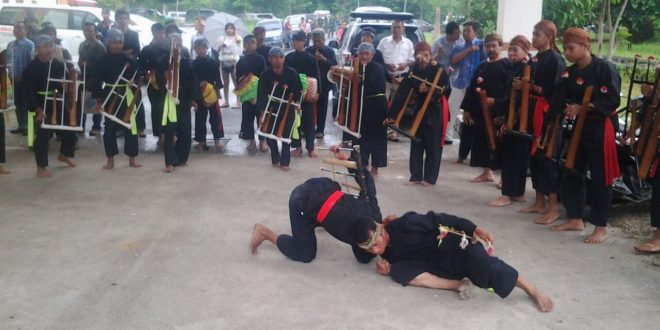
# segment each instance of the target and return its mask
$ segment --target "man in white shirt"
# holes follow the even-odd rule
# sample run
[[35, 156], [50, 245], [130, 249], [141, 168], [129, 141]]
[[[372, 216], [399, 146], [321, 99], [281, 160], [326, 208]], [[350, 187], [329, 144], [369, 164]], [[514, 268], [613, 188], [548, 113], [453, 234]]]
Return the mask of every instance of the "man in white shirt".
[[[405, 30], [403, 21], [399, 20], [394, 20], [391, 27], [392, 35], [384, 38], [378, 44], [377, 49], [382, 52], [384, 59], [386, 71], [388, 72], [388, 81], [393, 82], [393, 80], [400, 80], [405, 73], [408, 72], [410, 64], [414, 63], [414, 47], [412, 43], [408, 38], [404, 37]], [[399, 84], [388, 83], [386, 94], [387, 99], [394, 96]]]

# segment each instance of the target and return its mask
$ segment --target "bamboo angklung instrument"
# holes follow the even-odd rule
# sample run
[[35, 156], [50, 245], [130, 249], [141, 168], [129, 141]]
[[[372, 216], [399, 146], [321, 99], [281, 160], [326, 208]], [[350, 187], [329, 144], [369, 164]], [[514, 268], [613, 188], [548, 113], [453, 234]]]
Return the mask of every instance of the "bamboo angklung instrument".
[[491, 152], [496, 151], [496, 134], [493, 119], [490, 108], [488, 104], [486, 91], [481, 89], [477, 90], [478, 95], [479, 93], [480, 102], [483, 114], [484, 123], [486, 128], [489, 146]]
[[583, 128], [587, 115], [588, 107], [590, 102], [593, 89], [593, 86], [589, 86], [585, 89], [580, 110], [576, 118], [576, 121], [571, 138], [565, 164], [565, 167], [570, 170], [574, 169], [575, 162]]

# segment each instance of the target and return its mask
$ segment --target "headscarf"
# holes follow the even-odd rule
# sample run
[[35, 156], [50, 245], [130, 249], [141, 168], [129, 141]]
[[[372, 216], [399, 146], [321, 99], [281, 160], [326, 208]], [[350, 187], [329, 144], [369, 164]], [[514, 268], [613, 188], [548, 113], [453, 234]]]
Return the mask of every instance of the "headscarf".
[[552, 21], [548, 20], [542, 20], [535, 25], [534, 28], [538, 29], [546, 35], [549, 40], [551, 49], [557, 52], [560, 52], [556, 44], [557, 30], [556, 26]]
[[574, 43], [582, 45], [586, 47], [591, 52], [591, 45], [589, 35], [587, 31], [583, 29], [579, 28], [572, 27], [567, 29], [563, 34], [562, 39], [563, 43]]
[[514, 46], [516, 46], [522, 49], [524, 49], [523, 50], [525, 54], [529, 53], [530, 47], [531, 49], [531, 44], [529, 40], [523, 35], [516, 35], [509, 43], [509, 47]]

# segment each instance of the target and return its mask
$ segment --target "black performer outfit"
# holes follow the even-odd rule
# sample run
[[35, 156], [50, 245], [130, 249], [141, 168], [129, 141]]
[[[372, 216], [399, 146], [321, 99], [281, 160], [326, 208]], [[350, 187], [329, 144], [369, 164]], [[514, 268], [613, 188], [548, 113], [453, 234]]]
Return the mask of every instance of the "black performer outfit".
[[[135, 60], [136, 60], [140, 54], [140, 47], [139, 34], [135, 31], [128, 29], [124, 34], [123, 51], [131, 50], [131, 55], [128, 56]], [[146, 126], [145, 117], [145, 111], [142, 105], [138, 110], [136, 117], [136, 124], [139, 131], [144, 130]], [[138, 77], [140, 74], [138, 72]]]
[[[251, 73], [253, 75], [257, 77], [265, 70], [267, 66], [265, 58], [257, 52], [249, 54], [244, 54], [239, 60], [236, 65], [236, 73], [237, 81], [241, 82], [245, 78]], [[241, 128], [239, 136], [241, 139], [253, 141], [254, 140], [255, 130], [254, 126], [256, 121], [258, 124], [258, 117], [259, 111], [257, 107], [256, 100], [254, 100], [254, 104], [252, 101], [241, 102], [242, 113]], [[263, 140], [261, 136], [258, 139]]]
[[656, 154], [655, 168], [654, 171], [652, 179], [651, 177], [652, 193], [651, 220], [651, 225], [656, 228], [660, 228], [660, 176], [659, 172], [658, 167], [660, 167], [660, 154]]
[[489, 255], [480, 243], [468, 244], [465, 250], [460, 248], [461, 237], [450, 233], [438, 245], [439, 225], [450, 227], [458, 231], [463, 231], [468, 235], [472, 236], [477, 226], [469, 220], [443, 213], [430, 212], [423, 214], [408, 212], [397, 219], [387, 224], [386, 229], [390, 239], [385, 251], [381, 256], [391, 264], [390, 277], [401, 285], [406, 286], [419, 275], [426, 272], [447, 279], [460, 280], [466, 277], [478, 287], [487, 289], [492, 288], [496, 294], [503, 298], [507, 297], [515, 287], [518, 277], [518, 273], [515, 269], [498, 258]]
[[[324, 45], [317, 51], [327, 59], [325, 61], [319, 60], [315, 60], [318, 73], [318, 84], [319, 98], [316, 104], [317, 113], [316, 118], [316, 133], [324, 134], [325, 125], [327, 116], [328, 100], [328, 93], [333, 90], [334, 86], [327, 78], [327, 74], [331, 67], [337, 65], [336, 56], [333, 49]], [[318, 49], [311, 45], [305, 50], [313, 55], [314, 55]]]
[[269, 68], [270, 67], [270, 63], [268, 61], [268, 57], [271, 47], [265, 44], [262, 45], [257, 47], [256, 52], [256, 53], [260, 55], [264, 58], [265, 62], [266, 68]]
[[[565, 63], [561, 54], [550, 49], [544, 52], [538, 54], [532, 58], [532, 83], [541, 87], [542, 95], [531, 94], [530, 105], [530, 111], [533, 110], [533, 116], [534, 120], [527, 122], [533, 123], [534, 135], [538, 137], [546, 126], [554, 122], [554, 117], [548, 122], [543, 120], [546, 112], [549, 111], [549, 104], [553, 97], [556, 88], [559, 83], [561, 73], [565, 70]], [[532, 185], [534, 189], [545, 194], [557, 193], [559, 186], [559, 171], [550, 159], [545, 159], [545, 155], [543, 150], [536, 150], [530, 159], [529, 166]], [[556, 143], [561, 142], [561, 136], [558, 136]], [[560, 148], [554, 148], [558, 153]], [[561, 135], [561, 130], [557, 133]]]
[[[56, 59], [51, 62], [43, 62], [36, 56], [28, 65], [23, 72], [23, 78], [27, 99], [28, 110], [33, 113], [44, 106], [45, 95], [52, 96], [56, 89], [59, 95], [65, 91], [61, 82], [56, 82], [52, 81], [47, 85], [49, 69], [50, 65], [50, 77], [60, 79], [65, 76], [63, 63]], [[54, 130], [41, 128], [40, 125], [36, 125], [36, 134], [34, 144], [35, 159], [38, 167], [44, 168], [48, 166], [48, 157], [49, 141], [52, 137]], [[66, 157], [74, 158], [75, 148], [76, 135], [74, 131], [70, 131], [63, 130], [57, 132], [61, 139], [60, 154]], [[57, 110], [52, 108], [52, 102], [48, 101], [44, 110], [45, 117], [44, 122], [48, 122], [51, 117], [52, 112]], [[69, 122], [68, 110], [64, 111], [64, 121]], [[61, 101], [57, 101], [56, 106], [59, 113], [62, 105]], [[56, 114], [59, 120], [60, 114]]]
[[[123, 78], [130, 80], [138, 68], [137, 62], [123, 53], [114, 54], [106, 53], [100, 60], [93, 78], [92, 96], [102, 103], [110, 92], [118, 77], [126, 64], [130, 65], [124, 73]], [[117, 130], [122, 130], [124, 133], [124, 153], [130, 157], [136, 157], [138, 154], [138, 136], [132, 134], [131, 130], [111, 120], [106, 119], [103, 137], [105, 152], [107, 157], [112, 157], [118, 154], [117, 135]], [[121, 104], [115, 116], [122, 119], [127, 108], [127, 103], [125, 99]], [[125, 93], [127, 86], [125, 82], [121, 81], [114, 91], [121, 95]], [[114, 96], [111, 96], [106, 106], [112, 105]], [[119, 106], [119, 98], [117, 95], [117, 106]], [[102, 87], [105, 82], [105, 88]], [[136, 98], [140, 95], [134, 95]]]
[[[387, 116], [387, 101], [385, 97], [386, 85], [386, 75], [382, 65], [372, 60], [364, 66], [359, 66], [360, 83], [358, 87], [358, 107], [360, 107], [360, 102], [363, 102], [361, 115], [362, 117], [362, 122], [360, 130], [361, 138], [356, 141], [360, 145], [361, 151], [362, 164], [366, 166], [370, 164], [369, 159], [371, 155], [371, 166], [376, 167], [387, 167], [387, 128], [383, 123]], [[362, 98], [362, 87], [364, 83], [364, 98]], [[345, 133], [344, 136], [354, 140], [351, 136]]]
[[[567, 218], [572, 219], [583, 219], [585, 215], [585, 207], [587, 199], [587, 188], [589, 187], [591, 211], [589, 221], [597, 226], [606, 226], [608, 213], [612, 196], [612, 180], [619, 176], [619, 171], [614, 134], [613, 122], [616, 118], [615, 111], [620, 103], [620, 77], [613, 64], [592, 55], [592, 62], [581, 70], [575, 65], [570, 66], [562, 75], [551, 104], [548, 114], [549, 118], [553, 118], [564, 111], [566, 104], [581, 104], [584, 92], [587, 86], [594, 86], [591, 101], [594, 107], [589, 109], [582, 132], [575, 162], [575, 172], [566, 173], [561, 181], [560, 188], [561, 198], [567, 211]], [[586, 181], [587, 169], [590, 174], [590, 182], [588, 187]]]
[[[258, 88], [257, 109], [264, 112], [268, 103], [269, 96], [276, 81], [278, 84], [274, 91], [273, 96], [281, 98], [286, 84], [287, 89], [283, 99], [288, 99], [289, 93], [293, 93], [293, 103], [300, 99], [302, 87], [298, 73], [293, 69], [284, 65], [281, 74], [276, 74], [271, 67], [260, 74]], [[281, 155], [278, 149], [277, 140], [269, 138], [266, 138], [267, 142], [271, 152], [271, 161], [273, 165], [289, 166], [290, 160], [290, 148], [289, 143], [282, 142], [282, 148]], [[289, 131], [293, 124], [295, 117], [295, 108], [292, 104], [289, 109], [285, 131]], [[277, 120], [281, 120], [285, 112], [286, 104], [273, 100], [270, 103], [270, 108], [276, 109], [281, 106], [281, 110]], [[267, 117], [273, 125], [276, 121], [267, 116]]]
[[373, 178], [368, 171], [361, 169], [366, 187], [362, 186], [362, 191], [358, 197], [342, 193], [340, 184], [328, 178], [313, 178], [298, 186], [292, 191], [289, 202], [289, 207], [292, 235], [280, 235], [277, 239], [277, 246], [284, 255], [293, 260], [307, 263], [312, 261], [316, 255], [316, 244], [315, 227], [322, 227], [335, 238], [350, 245], [357, 260], [362, 263], [368, 263], [375, 255], [365, 251], [357, 245], [363, 242], [354, 242], [351, 233], [351, 226], [361, 217], [370, 217], [380, 223], [382, 218], [378, 204]]
[[489, 148], [486, 128], [479, 96], [476, 90], [478, 88], [486, 91], [487, 97], [495, 99], [495, 103], [490, 109], [493, 121], [505, 113], [508, 102], [512, 72], [511, 62], [506, 58], [491, 62], [483, 62], [477, 69], [472, 79], [461, 107], [470, 114], [475, 124], [472, 130], [472, 136], [470, 166], [495, 169], [499, 167], [498, 161], [499, 156], [491, 152]]
[[[164, 42], [160, 44], [152, 43], [143, 48], [138, 58], [138, 64], [143, 74], [147, 79], [151, 76], [153, 80], [149, 84], [147, 88], [147, 93], [151, 106], [152, 135], [159, 137], [162, 132], [162, 116], [165, 98], [167, 91], [161, 88], [159, 88], [155, 78], [155, 72], [158, 61], [163, 57], [169, 56], [169, 52]], [[149, 74], [154, 72], [154, 75]]]
[[[218, 103], [208, 106], [204, 104], [203, 98], [200, 91], [197, 101], [197, 109], [195, 113], [195, 141], [202, 143], [206, 141], [206, 121], [208, 115], [211, 128], [213, 139], [217, 140], [224, 137], [224, 131], [220, 107]], [[195, 76], [200, 86], [207, 82], [213, 85], [216, 91], [220, 90], [224, 86], [220, 76], [220, 65], [219, 61], [209, 56], [203, 58], [197, 57], [192, 63]]]
[[[532, 140], [524, 137], [511, 134], [506, 134], [502, 137], [501, 150], [501, 176], [502, 184], [501, 195], [511, 197], [518, 197], [524, 195], [527, 178], [527, 171], [529, 160]], [[518, 62], [511, 65], [513, 79], [520, 79], [523, 74], [524, 68], [527, 63]], [[512, 128], [519, 129], [518, 111], [522, 100], [522, 90], [519, 90], [515, 100], [508, 99], [508, 102], [515, 102], [516, 114], [516, 125]], [[509, 120], [508, 115], [508, 109], [504, 114], [504, 118], [503, 122], [505, 123]], [[532, 110], [528, 108], [528, 118]], [[531, 128], [531, 124], [527, 127]]]
[[[164, 139], [164, 151], [165, 165], [177, 166], [187, 163], [190, 152], [192, 139], [191, 136], [191, 101], [199, 98], [199, 85], [196, 80], [192, 65], [190, 59], [181, 55], [179, 63], [179, 83], [178, 98], [179, 102], [176, 106], [176, 122], [167, 121], [167, 124], [163, 127]], [[166, 74], [169, 68], [169, 56], [161, 57], [161, 59], [158, 64], [157, 71], [157, 79], [159, 83], [159, 88], [167, 91], [167, 85]]]
[[[315, 58], [311, 53], [301, 50], [303, 51], [295, 51], [286, 55], [284, 65], [292, 68], [299, 73], [319, 80], [319, 74]], [[305, 148], [310, 152], [314, 150], [315, 138], [315, 126], [314, 103], [305, 101], [303, 94], [301, 104], [301, 124], [299, 128], [300, 133], [304, 133], [305, 143]], [[302, 143], [301, 138], [297, 140], [293, 140], [291, 144], [294, 148], [302, 147]], [[300, 102], [300, 99], [295, 100]]]
[[[449, 110], [443, 108], [443, 94], [439, 89], [434, 89], [432, 98], [423, 117], [415, 136], [420, 139], [418, 143], [411, 141], [409, 166], [411, 174], [410, 181], [415, 182], [424, 181], [431, 184], [436, 184], [442, 159], [444, 129], [446, 124], [444, 112]], [[411, 99], [413, 111], [410, 115], [413, 120], [421, 108], [428, 94], [419, 92], [419, 88], [422, 82], [412, 77], [411, 74], [429, 82], [433, 81], [438, 70], [442, 68], [440, 64], [430, 65], [423, 69], [415, 65], [411, 66], [410, 74], [406, 74], [399, 87], [388, 112], [388, 118], [396, 118], [397, 113], [403, 106], [408, 93], [413, 88], [415, 97]], [[438, 82], [439, 87], [448, 86], [448, 75], [443, 71]], [[430, 86], [426, 83], [426, 87], [430, 90]]]

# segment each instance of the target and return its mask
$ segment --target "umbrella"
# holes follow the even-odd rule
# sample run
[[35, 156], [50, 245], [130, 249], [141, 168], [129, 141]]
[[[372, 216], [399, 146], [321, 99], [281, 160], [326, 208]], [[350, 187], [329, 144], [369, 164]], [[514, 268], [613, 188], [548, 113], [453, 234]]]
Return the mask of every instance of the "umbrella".
[[206, 25], [204, 35], [215, 50], [217, 47], [216, 42], [219, 37], [225, 35], [225, 25], [228, 23], [233, 23], [236, 29], [236, 34], [242, 38], [248, 34], [247, 29], [241, 19], [233, 15], [223, 12], [218, 13], [209, 17], [205, 21]]

